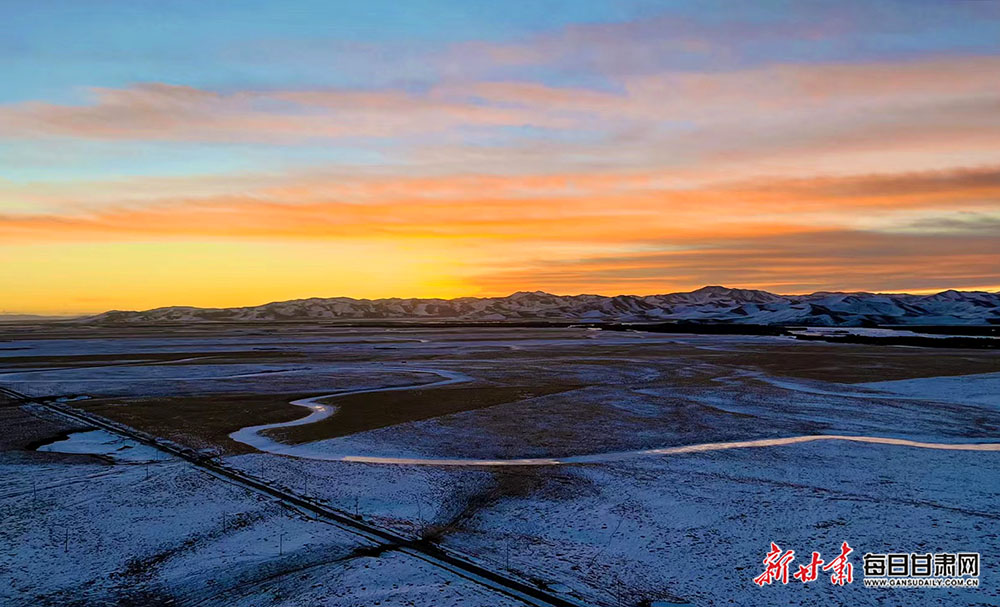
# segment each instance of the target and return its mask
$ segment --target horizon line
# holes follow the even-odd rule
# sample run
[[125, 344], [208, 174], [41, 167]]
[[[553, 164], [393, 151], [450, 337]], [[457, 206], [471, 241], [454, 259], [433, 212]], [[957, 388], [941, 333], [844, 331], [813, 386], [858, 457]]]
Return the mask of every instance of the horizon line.
[[761, 288], [739, 287], [712, 284], [688, 290], [646, 293], [618, 293], [610, 295], [599, 293], [554, 293], [543, 290], [519, 290], [503, 295], [471, 295], [451, 297], [418, 297], [398, 296], [370, 298], [341, 295], [298, 297], [286, 299], [274, 299], [261, 303], [220, 306], [181, 304], [171, 304], [141, 309], [109, 308], [77, 312], [51, 313], [8, 311], [0, 310], [0, 319], [19, 316], [55, 319], [67, 319], [98, 315], [111, 312], [144, 312], [169, 308], [214, 309], [254, 308], [275, 304], [315, 299], [319, 300], [342, 299], [357, 301], [416, 300], [429, 300], [452, 301], [464, 299], [504, 299], [520, 294], [540, 294], [558, 297], [582, 297], [587, 296], [611, 298], [618, 297], [649, 297], [691, 293], [712, 288], [762, 292], [784, 297], [803, 297], [823, 293], [838, 294], [900, 295], [923, 296], [934, 295], [950, 291], [969, 293], [978, 292], [996, 294], [1000, 294], [1000, 284], [983, 287], [959, 287], [909, 290], [904, 291], [838, 290], [822, 289], [810, 292], [782, 293]]

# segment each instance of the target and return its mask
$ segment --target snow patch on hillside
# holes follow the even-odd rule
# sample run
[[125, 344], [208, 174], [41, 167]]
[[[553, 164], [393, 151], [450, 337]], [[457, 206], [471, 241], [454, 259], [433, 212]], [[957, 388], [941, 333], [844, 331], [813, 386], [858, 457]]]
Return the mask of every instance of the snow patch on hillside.
[[187, 307], [170, 307], [138, 312], [111, 311], [85, 320], [89, 322], [130, 323], [244, 321], [424, 319], [490, 322], [528, 320], [575, 320], [632, 322], [703, 321], [749, 324], [799, 324], [813, 326], [869, 326], [891, 324], [966, 325], [1000, 324], [1000, 293], [947, 291], [933, 295], [927, 295], [817, 292], [809, 295], [777, 295], [766, 291], [709, 286], [691, 292], [643, 296], [622, 295], [611, 297], [596, 295], [559, 296], [542, 292], [518, 292], [506, 297], [441, 299], [387, 299], [315, 298], [272, 303], [253, 307], [214, 309]]

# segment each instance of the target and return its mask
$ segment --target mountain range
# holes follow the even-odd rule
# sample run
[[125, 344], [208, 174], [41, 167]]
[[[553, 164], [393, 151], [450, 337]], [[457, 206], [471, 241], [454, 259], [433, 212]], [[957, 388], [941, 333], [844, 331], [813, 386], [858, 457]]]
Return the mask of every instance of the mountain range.
[[418, 320], [496, 322], [511, 321], [585, 321], [654, 322], [686, 321], [778, 325], [837, 326], [916, 325], [1000, 325], [1000, 293], [947, 290], [933, 295], [821, 292], [804, 295], [780, 295], [760, 290], [707, 286], [690, 292], [642, 296], [625, 295], [613, 296], [589, 295], [562, 296], [541, 292], [518, 292], [505, 297], [440, 299], [357, 299], [342, 297], [301, 299], [248, 307], [223, 308], [167, 307], [144, 311], [112, 311], [83, 319], [87, 322], [118, 324], [330, 320]]

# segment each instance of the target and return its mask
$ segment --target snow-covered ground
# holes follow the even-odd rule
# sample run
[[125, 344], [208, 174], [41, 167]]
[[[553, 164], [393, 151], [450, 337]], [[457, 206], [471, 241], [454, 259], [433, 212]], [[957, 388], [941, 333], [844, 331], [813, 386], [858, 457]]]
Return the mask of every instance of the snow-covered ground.
[[[670, 599], [700, 605], [915, 605], [998, 604], [1000, 589], [997, 585], [1000, 523], [995, 508], [1000, 495], [995, 476], [1000, 469], [1000, 454], [915, 451], [890, 446], [811, 443], [766, 449], [689, 454], [682, 457], [652, 458], [577, 468], [560, 484], [527, 497], [514, 496], [476, 514], [464, 531], [446, 536], [446, 544], [496, 560], [495, 544], [510, 541], [515, 566], [549, 579], [558, 579], [588, 596], [614, 605], [616, 587], [620, 581], [631, 605], [647, 600]], [[876, 591], [859, 586], [834, 587], [824, 581], [808, 586], [797, 583], [760, 588], [752, 583], [771, 541], [804, 557], [814, 550], [828, 557], [846, 540], [859, 556], [865, 552], [979, 551], [983, 554], [985, 587], [976, 590]]]
[[[900, 445], [812, 442], [715, 452], [674, 453], [530, 473], [540, 487], [525, 496], [511, 495], [480, 511], [458, 531], [445, 536], [446, 543], [496, 564], [504, 561], [508, 543], [514, 552], [512, 567], [528, 576], [562, 583], [594, 601], [615, 604], [618, 581], [635, 601], [661, 598], [710, 605], [734, 602], [739, 605], [812, 604], [815, 599], [843, 605], [905, 605], [912, 596], [859, 588], [805, 587], [758, 588], [750, 582], [771, 540], [804, 551], [830, 552], [846, 540], [860, 552], [976, 550], [995, 563], [1000, 554], [998, 517], [992, 508], [1000, 497], [1000, 452], [937, 452]], [[979, 402], [965, 401], [960, 408], [937, 402], [932, 391], [908, 394], [905, 402], [880, 398], [881, 385], [853, 387], [789, 379], [757, 387], [760, 377], [746, 373], [741, 397], [704, 395], [710, 402], [727, 401], [733, 413], [777, 419], [783, 402], [788, 414], [829, 427], [956, 442], [959, 436], [974, 433]], [[331, 462], [283, 462], [267, 472], [293, 485], [305, 483], [350, 510], [353, 494], [362, 496], [361, 511], [378, 513], [386, 523], [405, 529], [453, 517], [456, 506], [441, 500], [440, 488], [452, 487], [451, 498], [491, 491], [496, 472], [427, 470], [406, 466], [366, 466], [354, 475], [350, 463], [331, 469]], [[922, 604], [943, 605], [998, 601], [998, 589], [960, 590], [927, 590]], [[954, 388], [981, 385], [981, 375], [915, 380], [931, 386], [940, 381]], [[368, 443], [359, 436], [328, 441], [343, 448], [393, 449], [393, 444]], [[413, 444], [406, 428], [394, 428], [399, 444]], [[326, 473], [342, 481], [334, 491]], [[984, 578], [995, 574], [995, 564], [984, 570]], [[261, 456], [241, 456], [241, 465]]]
[[[186, 462], [164, 456], [150, 465], [110, 464], [78, 454], [62, 460], [28, 452], [1, 452], [0, 457], [0, 510], [3, 514], [0, 541], [0, 603], [5, 606], [130, 604], [135, 605], [213, 605], [238, 606], [397, 605], [502, 606], [520, 604], [404, 553], [389, 551], [377, 556], [355, 551], [371, 546], [357, 536], [285, 508], [272, 501], [199, 471]], [[101, 440], [79, 440], [72, 450], [81, 454], [87, 445], [104, 454], [108, 446]]]
[[972, 403], [1000, 410], [1000, 372], [952, 377], [940, 377], [864, 383], [860, 385], [868, 388], [909, 397], [941, 402], [960, 403]]
[[[215, 395], [227, 393], [302, 395], [375, 391], [434, 381], [421, 370], [436, 369], [471, 378], [466, 387], [559, 385], [553, 392], [290, 447], [290, 455], [385, 457], [396, 463], [326, 461], [262, 452], [225, 456], [226, 463], [412, 536], [426, 534], [488, 565], [581, 597], [592, 605], [646, 605], [645, 600], [698, 605], [1000, 605], [1000, 452], [918, 448], [909, 441], [950, 446], [1000, 443], [1000, 358], [987, 351], [921, 353], [920, 349], [820, 344], [776, 337], [704, 336], [564, 330], [340, 330], [319, 336], [298, 335], [13, 341], [36, 356], [119, 353], [129, 366], [94, 360], [48, 365], [36, 360], [0, 366], [0, 382], [36, 394], [88, 394], [113, 401], [116, 395]], [[73, 454], [0, 452], [3, 525], [0, 570], [0, 604], [118, 601], [132, 591], [150, 605], [169, 597], [181, 605], [504, 605], [503, 599], [399, 552], [359, 555], [359, 539], [169, 459], [140, 465]], [[977, 589], [865, 589], [860, 583], [863, 552], [981, 552], [983, 584]], [[814, 550], [830, 557], [844, 540], [854, 548], [855, 584], [841, 588], [822, 580], [759, 588], [752, 581], [771, 542], [796, 551], [798, 563]], [[559, 459], [562, 464], [521, 467], [407, 465], [397, 458]], [[101, 434], [80, 433], [44, 448], [50, 451], [121, 452]], [[783, 441], [790, 437], [830, 434], [886, 440], [895, 444], [839, 440]], [[767, 443], [708, 450], [691, 446], [735, 441]], [[336, 396], [311, 402], [330, 414], [337, 408]], [[134, 364], [170, 352], [180, 361]]]
[[71, 433], [66, 438], [37, 447], [37, 451], [60, 453], [102, 455], [121, 462], [150, 462], [159, 460], [164, 458], [161, 452], [151, 447], [124, 438], [118, 435], [102, 430]]
[[[55, 394], [84, 395], [98, 393], [108, 396], [170, 396], [219, 392], [246, 392], [253, 393], [295, 390], [347, 390], [368, 385], [373, 368], [368, 365], [330, 363], [292, 364], [215, 364], [182, 363], [122, 366], [114, 365], [85, 366], [80, 368], [38, 369], [0, 373], [0, 384], [15, 387], [23, 393], [44, 395]], [[384, 381], [406, 383], [408, 375], [406, 370], [401, 369], [394, 373], [379, 371]]]
[[819, 336], [856, 335], [870, 337], [912, 337], [935, 338], [974, 337], [984, 339], [999, 339], [994, 336], [985, 336], [935, 333], [917, 332], [909, 330], [856, 327], [809, 327], [811, 328], [789, 331], [793, 334], [807, 336]]
[[[511, 567], [525, 576], [563, 584], [597, 604], [616, 604], [619, 583], [630, 603], [664, 599], [702, 604], [772, 605], [776, 604], [909, 605], [915, 591], [926, 605], [997, 604], [1000, 588], [933, 590], [879, 590], [814, 584], [759, 588], [751, 582], [771, 541], [806, 554], [813, 550], [830, 553], [847, 540], [858, 552], [979, 551], [983, 556], [983, 580], [996, 577], [1000, 548], [1000, 517], [994, 511], [1000, 497], [1000, 452], [945, 451], [890, 444], [813, 441], [798, 444], [711, 451], [684, 451], [598, 463], [505, 472], [490, 467], [462, 469], [306, 461], [277, 461], [264, 472], [292, 486], [306, 486], [350, 511], [354, 506], [392, 526], [411, 531], [452, 520], [465, 503], [501, 491], [444, 538], [445, 543], [490, 563], [505, 566], [509, 545]], [[974, 401], [960, 407], [935, 401], [931, 392], [901, 401], [883, 400], [870, 390], [835, 385], [787, 379], [774, 386], [746, 373], [743, 395], [728, 400], [733, 413], [776, 419], [782, 402], [805, 422], [888, 435], [918, 436], [953, 443], [992, 415]], [[918, 379], [926, 384], [979, 385], [981, 376]], [[233, 463], [251, 470], [268, 456], [252, 455], [233, 458]], [[411, 443], [410, 428], [435, 422], [420, 422], [393, 430], [400, 444]], [[330, 441], [343, 447], [363, 448], [363, 435]], [[526, 479], [525, 486], [504, 494], [503, 486]], [[369, 451], [392, 449], [393, 444], [367, 444]], [[466, 437], [476, 443], [484, 439], [473, 434]]]
[[681, 454], [570, 467], [518, 469], [412, 467], [277, 459], [262, 455], [238, 456], [232, 463], [310, 493], [404, 531], [415, 533], [455, 520], [469, 504], [482, 504], [444, 536], [444, 543], [495, 567], [509, 568], [525, 577], [563, 585], [593, 604], [616, 605], [619, 583], [627, 605], [666, 599], [698, 605], [811, 605], [821, 601], [835, 605], [912, 605], [915, 591], [924, 605], [995, 604], [1000, 600], [1000, 587], [987, 586], [974, 590], [868, 590], [856, 585], [837, 589], [825, 583], [758, 588], [752, 581], [771, 540], [804, 555], [815, 549], [827, 556], [846, 540], [856, 551], [858, 569], [862, 552], [978, 551], [983, 555], [983, 581], [998, 579], [1000, 519], [994, 508], [1000, 497], [1000, 453], [933, 451], [886, 445], [812, 442], [788, 446]]

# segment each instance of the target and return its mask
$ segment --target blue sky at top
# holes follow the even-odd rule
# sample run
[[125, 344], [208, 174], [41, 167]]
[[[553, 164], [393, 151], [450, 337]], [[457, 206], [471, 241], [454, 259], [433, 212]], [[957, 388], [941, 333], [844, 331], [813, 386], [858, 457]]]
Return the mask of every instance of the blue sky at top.
[[[516, 42], [586, 24], [647, 22], [636, 30], [636, 37], [692, 36], [719, 45], [727, 53], [662, 56], [659, 61], [644, 57], [633, 69], [728, 67], [778, 61], [861, 61], [936, 53], [994, 53], [1000, 46], [996, 35], [997, 4], [984, 2], [939, 2], [916, 0], [896, 2], [531, 1], [501, 2], [473, 1], [266, 2], [116, 1], [91, 2], [67, 1], [28, 2], [7, 0], [1, 3], [0, 65], [4, 74], [0, 102], [31, 100], [81, 101], [84, 87], [117, 87], [152, 81], [222, 90], [279, 87], [430, 85], [449, 74], [437, 54], [460, 42]], [[595, 74], [584, 48], [576, 65], [535, 64], [476, 71], [479, 78], [528, 78], [552, 84], [601, 83], [615, 74]], [[830, 36], [795, 35], [808, 28], [830, 32]]]
[[[0, 0], [0, 281], [35, 285], [9, 306], [47, 311], [191, 303], [219, 306], [312, 295], [502, 294], [514, 290], [651, 293], [722, 283], [775, 290], [1000, 288], [1000, 146], [1000, 1], [952, 0], [606, 0], [378, 0], [372, 1]], [[255, 294], [227, 288], [226, 273], [247, 256], [273, 258], [262, 251], [289, 251], [282, 259], [253, 270]], [[364, 265], [374, 280], [359, 282], [332, 261], [342, 257]], [[199, 258], [199, 271], [173, 274], [170, 259]], [[107, 285], [101, 304], [87, 298], [94, 283]], [[134, 289], [137, 277], [155, 282], [162, 291]], [[405, 287], [394, 283], [402, 268], [417, 278]]]

